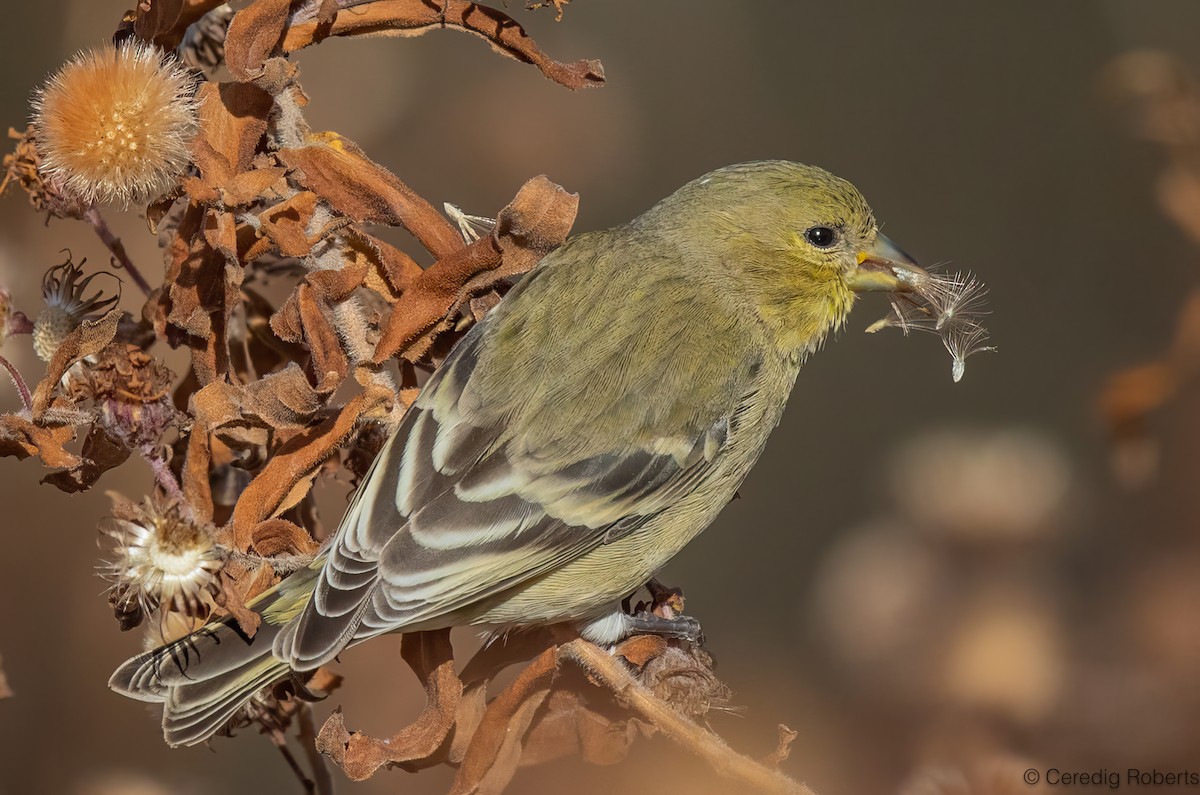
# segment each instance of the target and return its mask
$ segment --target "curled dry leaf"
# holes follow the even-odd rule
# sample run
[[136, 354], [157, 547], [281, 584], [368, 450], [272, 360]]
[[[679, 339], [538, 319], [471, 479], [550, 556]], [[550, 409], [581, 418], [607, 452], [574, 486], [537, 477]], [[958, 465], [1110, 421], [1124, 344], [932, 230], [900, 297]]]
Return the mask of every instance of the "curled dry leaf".
[[401, 649], [401, 655], [425, 686], [427, 701], [425, 708], [414, 722], [388, 740], [378, 740], [357, 732], [351, 733], [346, 730], [342, 713], [339, 709], [326, 722], [317, 737], [317, 748], [340, 766], [352, 781], [361, 781], [370, 777], [382, 766], [418, 762], [432, 758], [445, 743], [454, 725], [457, 707], [464, 688], [454, 669], [453, 653], [447, 629], [429, 632], [405, 633]]
[[264, 64], [277, 47], [288, 20], [291, 0], [258, 0], [235, 14], [229, 26], [225, 41], [225, 54], [226, 66], [235, 79], [241, 81], [251, 80], [262, 74]]
[[298, 14], [284, 36], [283, 51], [291, 53], [329, 36], [418, 36], [437, 28], [450, 28], [473, 34], [486, 40], [496, 52], [535, 66], [548, 78], [572, 90], [604, 85], [605, 77], [602, 65], [597, 60], [583, 60], [568, 64], [549, 58], [515, 20], [497, 9], [462, 0], [440, 0], [434, 3], [423, 0], [380, 0], [365, 3], [336, 0], [339, 11], [330, 19], [318, 19], [316, 8], [308, 14]]
[[259, 474], [246, 488], [234, 509], [232, 524], [236, 537], [247, 538], [255, 525], [264, 520], [276, 516], [298, 501], [297, 492], [306, 493], [317, 468], [351, 433], [357, 421], [365, 414], [379, 411], [392, 399], [392, 395], [381, 390], [368, 390], [351, 399], [336, 416], [322, 423], [311, 431], [299, 434], [280, 447]]
[[308, 146], [280, 150], [277, 157], [294, 172], [293, 177], [298, 184], [312, 191], [339, 213], [357, 222], [402, 226], [412, 233], [422, 245], [437, 257], [445, 256], [462, 247], [462, 241], [451, 225], [431, 204], [420, 197], [393, 174], [367, 158], [361, 149], [345, 138], [331, 136], [327, 141], [317, 138]]
[[60, 382], [70, 367], [86, 357], [97, 354], [114, 339], [122, 313], [114, 308], [95, 321], [86, 320], [65, 337], [55, 352], [48, 366], [46, 375], [34, 391], [32, 413], [36, 421], [44, 416], [60, 386]]
[[224, 0], [141, 0], [137, 6], [134, 19], [134, 32], [140, 39], [153, 42], [165, 50], [172, 50], [179, 44], [187, 27], [198, 20], [210, 11], [222, 5]]
[[66, 451], [63, 446], [75, 438], [75, 428], [70, 425], [42, 426], [15, 414], [0, 415], [0, 456], [12, 456], [23, 459], [31, 455], [37, 455], [47, 467], [72, 469], [82, 463], [80, 458]]
[[474, 294], [484, 291], [499, 281], [524, 273], [566, 239], [578, 208], [578, 196], [567, 192], [543, 176], [527, 182], [511, 203], [500, 212], [493, 232], [432, 265], [413, 280], [411, 286], [394, 306], [384, 328], [374, 359], [378, 363], [398, 354], [414, 362], [428, 350], [437, 331], [448, 327], [449, 320]]

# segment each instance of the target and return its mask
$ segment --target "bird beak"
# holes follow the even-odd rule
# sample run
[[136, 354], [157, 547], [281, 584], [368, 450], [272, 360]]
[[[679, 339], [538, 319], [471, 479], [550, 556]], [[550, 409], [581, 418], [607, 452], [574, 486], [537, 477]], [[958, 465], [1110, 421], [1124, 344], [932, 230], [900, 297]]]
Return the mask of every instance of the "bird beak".
[[908, 292], [929, 277], [928, 273], [914, 262], [911, 258], [884, 235], [879, 234], [871, 248], [857, 254], [857, 267], [846, 279], [847, 285], [856, 292]]

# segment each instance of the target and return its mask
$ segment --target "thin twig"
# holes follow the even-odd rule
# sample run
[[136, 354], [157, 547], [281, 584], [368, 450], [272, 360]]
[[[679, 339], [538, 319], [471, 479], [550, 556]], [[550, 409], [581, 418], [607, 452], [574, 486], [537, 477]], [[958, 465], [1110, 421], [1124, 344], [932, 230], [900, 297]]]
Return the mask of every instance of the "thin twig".
[[31, 412], [33, 405], [31, 393], [23, 378], [13, 364], [4, 357], [0, 355], [0, 366], [4, 367], [21, 397], [23, 404], [25, 410]]
[[298, 733], [301, 746], [304, 750], [310, 764], [317, 795], [333, 795], [334, 790], [333, 777], [325, 756], [316, 749], [316, 731], [312, 713], [312, 706], [307, 703], [301, 703], [297, 715], [299, 722], [299, 728]]
[[560, 655], [570, 658], [610, 688], [620, 701], [643, 716], [671, 739], [702, 758], [720, 775], [742, 782], [754, 793], [779, 793], [789, 795], [816, 795], [811, 789], [779, 772], [733, 750], [718, 736], [681, 715], [635, 680], [617, 659], [592, 643], [579, 639], [562, 645], [559, 649]]
[[93, 206], [86, 211], [84, 215], [102, 241], [112, 254], [116, 263], [122, 270], [126, 271], [131, 278], [143, 291], [148, 296], [152, 290], [150, 285], [131, 261], [121, 241], [111, 230], [97, 208]]

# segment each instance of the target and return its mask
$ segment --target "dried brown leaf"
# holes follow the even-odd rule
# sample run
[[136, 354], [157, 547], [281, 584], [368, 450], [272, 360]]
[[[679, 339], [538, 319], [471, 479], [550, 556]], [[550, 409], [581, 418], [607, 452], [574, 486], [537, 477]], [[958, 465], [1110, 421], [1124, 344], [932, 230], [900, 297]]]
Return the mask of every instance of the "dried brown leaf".
[[55, 352], [47, 369], [47, 373], [34, 392], [32, 412], [35, 421], [43, 417], [60, 385], [63, 376], [71, 366], [85, 357], [97, 354], [114, 339], [122, 313], [119, 309], [113, 309], [97, 320], [84, 320], [79, 327], [66, 336]]
[[538, 714], [526, 738], [520, 761], [522, 767], [538, 765], [567, 756], [578, 756], [588, 763], [600, 765], [616, 764], [625, 758], [633, 742], [642, 731], [638, 722], [632, 719], [615, 719], [592, 708], [578, 689], [555, 685], [546, 702], [545, 709]]
[[266, 519], [276, 516], [296, 487], [313, 475], [319, 465], [328, 458], [351, 433], [360, 416], [380, 408], [392, 399], [391, 391], [369, 390], [354, 397], [334, 416], [309, 431], [298, 434], [279, 448], [256, 478], [248, 485], [235, 507], [232, 519], [233, 529], [239, 538], [248, 538], [254, 526]]
[[182, 39], [186, 28], [210, 11], [223, 4], [224, 0], [140, 0], [135, 11], [134, 31], [138, 38], [152, 42], [167, 51], [173, 50]]
[[[311, 367], [315, 381], [315, 387], [318, 392], [331, 393], [343, 382], [349, 373], [349, 361], [335, 327], [332, 311], [329, 305], [318, 297], [317, 292], [309, 283], [303, 283], [297, 290], [299, 312], [304, 342], [308, 347], [311, 355]], [[365, 273], [365, 269], [360, 273], [359, 278]]]
[[287, 22], [291, 0], [258, 0], [247, 7], [237, 12], [230, 23], [225, 41], [225, 58], [227, 67], [234, 78], [240, 81], [251, 81], [262, 74], [264, 63], [278, 46]]
[[130, 450], [100, 425], [93, 425], [84, 441], [81, 453], [82, 459], [79, 464], [71, 468], [45, 476], [42, 481], [69, 493], [84, 491], [92, 487], [103, 473], [124, 463], [130, 457]]
[[198, 91], [197, 98], [200, 105], [200, 128], [193, 146], [193, 157], [202, 174], [204, 185], [214, 191], [223, 187], [235, 176], [249, 169], [254, 159], [258, 145], [267, 128], [269, 114], [274, 106], [274, 99], [259, 87], [247, 83], [204, 83]]
[[278, 518], [264, 521], [251, 530], [250, 538], [244, 544], [239, 541], [235, 542], [239, 548], [248, 547], [258, 555], [264, 557], [311, 555], [317, 551], [319, 545], [306, 530], [292, 522]]
[[461, 238], [448, 221], [427, 202], [389, 171], [368, 159], [359, 147], [346, 139], [334, 136], [316, 140], [305, 147], [280, 149], [277, 157], [293, 171], [292, 178], [327, 202], [339, 213], [359, 223], [374, 223], [405, 227], [422, 245], [437, 257], [445, 256], [463, 247]]
[[236, 578], [231, 575], [234, 567], [227, 565], [220, 572], [220, 587], [215, 597], [216, 603], [230, 614], [237, 622], [240, 630], [249, 638], [253, 638], [261, 624], [262, 617], [246, 605], [271, 587], [277, 580], [271, 564], [263, 563], [255, 569], [247, 572]]
[[558, 666], [557, 648], [549, 648], [523, 669], [516, 679], [488, 705], [468, 747], [451, 789], [451, 795], [497, 795], [507, 786], [518, 765], [524, 738], [538, 710], [548, 695]]
[[319, 392], [312, 387], [302, 369], [294, 363], [290, 363], [284, 370], [270, 374], [257, 381], [250, 383], [245, 389], [243, 412], [260, 418], [278, 430], [294, 430], [310, 425], [315, 414], [325, 406], [330, 395]]
[[512, 202], [500, 212], [494, 232], [440, 260], [417, 276], [393, 308], [384, 328], [373, 360], [378, 364], [399, 353], [412, 362], [424, 354], [432, 343], [431, 330], [446, 322], [474, 293], [488, 289], [498, 281], [528, 271], [546, 254], [566, 239], [578, 208], [578, 196], [567, 192], [544, 177], [537, 177], [524, 185]]
[[302, 191], [286, 200], [263, 211], [259, 216], [261, 233], [265, 236], [259, 245], [252, 247], [246, 254], [247, 261], [254, 260], [268, 249], [268, 243], [272, 245], [284, 256], [301, 258], [309, 255], [314, 241], [309, 239], [307, 230], [317, 205], [318, 197], [310, 191]]
[[239, 207], [248, 205], [258, 200], [273, 186], [282, 178], [285, 170], [281, 167], [268, 167], [264, 168], [255, 168], [236, 175], [221, 187], [219, 192], [221, 201], [226, 207]]
[[444, 745], [454, 724], [457, 709], [463, 686], [454, 670], [453, 653], [449, 638], [449, 629], [428, 632], [406, 633], [403, 638], [401, 654], [425, 686], [427, 699], [425, 708], [415, 721], [388, 740], [375, 739], [358, 732], [350, 733], [345, 729], [342, 713], [339, 709], [325, 723], [317, 737], [317, 749], [335, 761], [352, 781], [361, 781], [371, 777], [382, 765], [427, 761]]
[[567, 64], [549, 58], [515, 20], [497, 9], [462, 0], [447, 0], [437, 3], [426, 0], [377, 0], [369, 3], [356, 3], [353, 8], [342, 8], [331, 23], [322, 24], [316, 17], [305, 20], [298, 17], [284, 36], [283, 51], [293, 52], [329, 36], [418, 36], [434, 29], [447, 28], [459, 30], [481, 37], [498, 53], [535, 66], [549, 79], [573, 90], [604, 85], [604, 68], [597, 60], [582, 60]]
[[12, 414], [0, 415], [0, 456], [14, 456], [21, 460], [31, 455], [37, 455], [46, 466], [54, 468], [72, 468], [80, 465], [80, 458], [66, 451], [63, 446], [75, 438], [75, 429], [71, 425], [45, 426], [38, 425], [25, 418]]

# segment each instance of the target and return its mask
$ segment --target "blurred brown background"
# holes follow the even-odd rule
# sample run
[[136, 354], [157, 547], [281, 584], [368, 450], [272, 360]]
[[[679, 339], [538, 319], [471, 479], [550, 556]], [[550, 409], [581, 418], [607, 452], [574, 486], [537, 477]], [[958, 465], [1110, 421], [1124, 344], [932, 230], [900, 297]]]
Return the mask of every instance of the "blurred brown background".
[[[713, 726], [742, 750], [765, 755], [780, 721], [801, 732], [785, 769], [823, 793], [1021, 792], [1024, 767], [1200, 769], [1200, 592], [1195, 395], [1156, 415], [1157, 475], [1133, 490], [1119, 486], [1096, 402], [1108, 374], [1164, 351], [1200, 256], [1154, 200], [1162, 152], [1132, 138], [1101, 87], [1101, 75], [1115, 56], [1147, 46], [1193, 58], [1200, 6], [1190, 0], [1007, 0], [1003, 3], [659, 0], [574, 0], [557, 26], [550, 12], [525, 13], [516, 0], [508, 5], [551, 56], [602, 59], [610, 85], [574, 95], [463, 35], [437, 31], [417, 40], [329, 41], [299, 56], [314, 129], [338, 129], [430, 199], [491, 216], [528, 177], [542, 172], [583, 197], [578, 230], [620, 223], [706, 169], [742, 160], [777, 157], [821, 164], [859, 184], [893, 237], [921, 261], [975, 270], [989, 285], [996, 353], [975, 357], [956, 386], [937, 338], [861, 333], [887, 306], [864, 300], [846, 331], [805, 367], [783, 425], [736, 503], [662, 574], [684, 588], [740, 710], [713, 716]], [[141, 639], [117, 632], [97, 577], [96, 523], [108, 510], [104, 487], [139, 496], [151, 485], [147, 468], [133, 460], [90, 493], [69, 497], [37, 482], [44, 473], [36, 462], [0, 459], [0, 650], [15, 698], [0, 702], [0, 793], [218, 793], [299, 790], [270, 743], [250, 731], [208, 749], [167, 750], [150, 709], [108, 693], [103, 682]], [[23, 126], [30, 90], [71, 54], [110, 35], [126, 4], [104, 0], [8, 3], [0, 33], [0, 123]], [[703, 766], [656, 738], [613, 769], [564, 762], [517, 775], [513, 793], [728, 792]], [[0, 281], [29, 315], [37, 313], [37, 281], [65, 245], [96, 263], [106, 255], [84, 226], [55, 221], [46, 229], [15, 190], [0, 202]], [[344, 655], [348, 683], [317, 711], [342, 704], [353, 727], [386, 734], [417, 713], [420, 690], [395, 655], [398, 641], [384, 638]], [[391, 772], [339, 791], [444, 793], [448, 774]], [[153, 274], [158, 254], [143, 222], [133, 214], [113, 220], [143, 271]], [[25, 338], [13, 338], [3, 352], [33, 379], [42, 371]], [[994, 780], [968, 791], [961, 782], [997, 766]], [[0, 408], [19, 405], [5, 381]], [[1143, 475], [1155, 452], [1140, 451]]]

